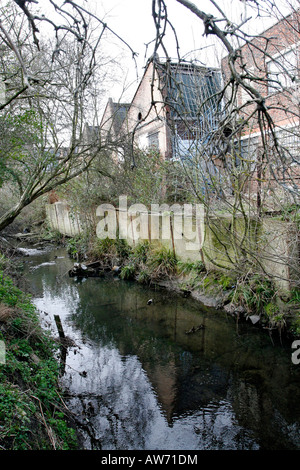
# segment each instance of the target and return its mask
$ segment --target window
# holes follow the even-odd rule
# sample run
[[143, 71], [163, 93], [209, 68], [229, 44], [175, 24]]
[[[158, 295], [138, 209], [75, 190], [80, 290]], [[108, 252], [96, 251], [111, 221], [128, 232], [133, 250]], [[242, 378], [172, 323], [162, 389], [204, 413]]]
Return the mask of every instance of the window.
[[158, 132], [148, 135], [148, 145], [150, 148], [159, 149], [159, 141]]
[[285, 88], [290, 88], [296, 80], [298, 74], [297, 69], [297, 49], [293, 48], [275, 57], [267, 63], [268, 83], [268, 89], [269, 93], [273, 93], [281, 90]]
[[295, 165], [299, 160], [300, 139], [299, 132], [299, 127], [293, 128], [276, 130], [276, 134], [281, 151], [287, 160], [291, 165]]

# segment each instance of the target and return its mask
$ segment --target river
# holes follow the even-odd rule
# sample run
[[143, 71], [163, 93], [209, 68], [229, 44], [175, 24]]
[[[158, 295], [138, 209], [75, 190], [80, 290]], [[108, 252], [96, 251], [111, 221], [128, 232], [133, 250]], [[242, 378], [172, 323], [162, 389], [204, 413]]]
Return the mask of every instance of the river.
[[65, 391], [65, 402], [75, 416], [84, 449], [123, 450], [271, 450], [300, 449], [300, 366], [291, 362], [291, 343], [281, 344], [278, 338], [272, 338], [264, 331], [245, 322], [238, 322], [224, 312], [204, 307], [196, 301], [161, 289], [149, 288], [133, 282], [122, 281], [117, 277], [78, 279], [68, 277], [68, 271], [73, 264], [63, 248], [42, 250], [28, 249], [25, 261], [25, 275], [44, 327], [51, 330], [57, 336], [54, 315], [59, 315], [66, 335], [74, 341], [63, 360], [61, 383]]

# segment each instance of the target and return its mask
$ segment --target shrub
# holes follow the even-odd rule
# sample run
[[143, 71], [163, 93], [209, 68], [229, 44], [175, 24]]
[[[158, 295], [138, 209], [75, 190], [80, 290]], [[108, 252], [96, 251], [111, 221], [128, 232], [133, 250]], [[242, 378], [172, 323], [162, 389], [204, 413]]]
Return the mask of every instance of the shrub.
[[276, 296], [276, 289], [272, 281], [268, 279], [263, 278], [259, 275], [253, 275], [246, 278], [241, 278], [237, 283], [236, 289], [233, 291], [231, 299], [234, 304], [242, 304], [247, 307], [248, 311], [255, 311], [258, 313], [262, 313], [265, 306], [273, 300]]
[[236, 281], [231, 277], [226, 275], [227, 274], [222, 274], [218, 280], [218, 282], [222, 287], [223, 290], [227, 290], [233, 287], [234, 286]]
[[173, 251], [163, 246], [153, 251], [149, 254], [147, 261], [147, 265], [151, 271], [151, 279], [157, 279], [167, 277], [177, 272], [177, 260], [176, 256]]
[[151, 274], [146, 270], [141, 270], [138, 275], [137, 277], [137, 281], [142, 284], [149, 284], [151, 281]]
[[12, 280], [0, 273], [0, 305], [7, 307], [12, 314], [2, 316], [0, 338], [5, 341], [5, 364], [0, 364], [0, 448], [6, 450], [72, 449], [77, 447], [77, 440], [74, 430], [69, 426], [67, 417], [65, 413], [60, 413], [61, 405], [58, 382], [59, 376], [59, 365], [55, 357], [57, 346], [49, 333], [44, 331], [40, 324], [38, 313], [29, 296], [13, 285]]
[[132, 258], [133, 258], [136, 264], [146, 264], [151, 248], [150, 242], [146, 240], [147, 241], [140, 242], [137, 244], [133, 250], [132, 254]]
[[205, 267], [203, 262], [199, 260], [194, 262], [190, 261], [179, 261], [177, 262], [178, 272], [181, 274], [187, 274], [194, 273], [197, 275], [205, 271]]
[[89, 247], [89, 235], [87, 234], [81, 234], [69, 239], [66, 243], [66, 247], [67, 251], [71, 258], [76, 259], [79, 261], [84, 259], [85, 256], [88, 251]]
[[121, 263], [128, 258], [132, 251], [126, 240], [121, 239], [117, 238], [116, 239], [112, 239], [108, 238], [102, 239], [97, 238], [93, 241], [92, 246], [88, 253], [90, 257], [100, 261], [104, 264], [110, 264], [114, 263], [117, 258]]
[[122, 267], [120, 277], [122, 278], [120, 279], [129, 280], [134, 279], [136, 271], [136, 268], [134, 264], [130, 263]]

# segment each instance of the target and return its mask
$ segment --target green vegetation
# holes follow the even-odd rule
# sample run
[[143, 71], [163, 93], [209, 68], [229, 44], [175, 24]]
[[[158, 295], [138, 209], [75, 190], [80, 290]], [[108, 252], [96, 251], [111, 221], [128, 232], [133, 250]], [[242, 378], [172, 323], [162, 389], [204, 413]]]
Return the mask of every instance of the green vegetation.
[[300, 336], [300, 290], [295, 288], [291, 291], [291, 296], [289, 301], [288, 303], [290, 307], [296, 311], [296, 312], [292, 319], [291, 320], [290, 328], [291, 332], [297, 336]]
[[174, 252], [163, 246], [154, 248], [150, 246], [149, 242], [141, 242], [132, 251], [121, 271], [121, 277], [124, 279], [132, 278], [136, 278], [137, 281], [141, 283], [149, 283], [163, 279], [168, 278], [177, 274], [177, 259]]
[[295, 288], [291, 290], [291, 297], [289, 303], [294, 304], [299, 304], [300, 306], [300, 290]]
[[131, 252], [131, 249], [126, 241], [118, 238], [114, 239], [104, 238], [106, 239], [100, 239], [96, 238], [92, 243], [88, 255], [92, 257], [105, 263], [109, 263], [110, 261], [113, 263], [127, 259], [127, 258]]
[[106, 239], [98, 239], [97, 237], [93, 236], [88, 232], [83, 233], [72, 238], [68, 238], [66, 242], [66, 249], [71, 258], [81, 261], [87, 258], [93, 261], [100, 261], [104, 265], [111, 265], [118, 261], [126, 259], [131, 251], [130, 247], [125, 240], [104, 238]]
[[86, 257], [91, 261], [100, 261], [103, 266], [110, 267], [117, 265], [121, 267], [120, 275], [123, 280], [135, 279], [146, 283], [174, 275], [178, 274], [178, 261], [172, 250], [163, 246], [159, 247], [152, 247], [148, 241], [143, 241], [132, 247], [124, 240], [118, 238], [114, 239], [106, 238], [105, 239], [91, 238], [85, 235], [81, 235], [67, 240], [67, 249], [70, 256], [79, 259]]
[[194, 274], [198, 275], [201, 273], [206, 271], [204, 264], [202, 261], [198, 261], [192, 262], [193, 261], [188, 261], [182, 262], [184, 261], [178, 261], [178, 272], [181, 274], [185, 274], [196, 273]]
[[76, 433], [70, 425], [68, 413], [63, 403], [58, 385], [59, 371], [59, 365], [55, 357], [57, 346], [53, 339], [41, 328], [37, 311], [30, 298], [14, 285], [13, 280], [5, 275], [3, 271], [4, 257], [1, 256], [2, 263], [0, 273], [0, 339], [5, 345], [5, 364], [0, 364], [0, 448], [4, 450], [42, 450], [53, 449], [60, 450], [77, 449]]
[[164, 278], [173, 275], [177, 275], [177, 259], [175, 253], [171, 250], [163, 246], [156, 249], [150, 251], [147, 261], [147, 265], [151, 272], [152, 278], [157, 279]]
[[96, 238], [90, 240], [86, 235], [69, 239], [67, 245], [69, 254], [74, 257], [85, 254], [88, 259], [101, 261], [105, 266], [112, 267], [117, 264], [120, 268], [120, 277], [124, 280], [135, 280], [140, 283], [149, 284], [166, 280], [175, 280], [182, 291], [198, 291], [206, 295], [220, 299], [220, 305], [229, 304], [235, 307], [243, 307], [246, 316], [254, 314], [260, 316], [260, 324], [267, 328], [282, 330], [287, 327], [295, 335], [300, 335], [300, 298], [299, 289], [294, 289], [289, 298], [282, 301], [273, 280], [258, 273], [238, 276], [236, 271], [207, 271], [202, 261], [182, 261], [177, 259], [173, 251], [165, 246], [151, 245], [148, 240], [142, 241], [132, 247], [128, 245], [126, 241], [117, 239], [113, 240], [109, 239], [100, 240]]
[[132, 263], [130, 263], [122, 267], [121, 273], [120, 275], [123, 280], [132, 280], [135, 278], [136, 274], [136, 265]]
[[87, 234], [82, 234], [84, 235], [79, 235], [72, 238], [69, 238], [66, 243], [66, 247], [67, 251], [71, 258], [76, 259], [79, 261], [83, 259], [86, 252], [87, 252], [89, 244], [89, 238]]
[[281, 220], [283, 220], [291, 222], [296, 222], [299, 227], [300, 219], [300, 210], [299, 212], [300, 206], [297, 204], [287, 204], [282, 206], [281, 215]]
[[229, 293], [228, 298], [233, 305], [244, 307], [246, 315], [254, 314], [259, 316], [261, 325], [268, 329], [276, 329], [281, 333], [286, 327], [295, 334], [299, 334], [300, 330], [297, 326], [300, 316], [299, 290], [295, 291], [290, 300], [282, 299], [282, 295], [278, 291], [273, 281], [265, 276], [257, 274], [253, 274], [236, 280], [236, 285], [232, 287]]
[[243, 278], [239, 280], [235, 289], [232, 294], [232, 302], [236, 304], [242, 303], [249, 311], [254, 311], [258, 313], [262, 313], [263, 309], [276, 297], [276, 290], [271, 280], [263, 278], [258, 275], [254, 275], [243, 279]]
[[64, 241], [64, 237], [59, 231], [50, 229], [48, 226], [44, 226], [42, 231], [41, 234], [41, 236], [44, 241], [48, 241], [56, 245], [60, 245]]

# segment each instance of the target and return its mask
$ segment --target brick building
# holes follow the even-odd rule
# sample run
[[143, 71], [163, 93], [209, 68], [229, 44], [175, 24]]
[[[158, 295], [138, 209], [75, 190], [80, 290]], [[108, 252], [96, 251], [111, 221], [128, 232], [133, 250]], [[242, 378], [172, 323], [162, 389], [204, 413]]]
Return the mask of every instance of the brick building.
[[[190, 158], [195, 150], [195, 146], [203, 139], [209, 130], [216, 125], [216, 116], [218, 109], [217, 99], [212, 98], [221, 85], [220, 71], [183, 63], [173, 63], [167, 62], [163, 63], [156, 59], [149, 61], [130, 105], [126, 105], [126, 112], [122, 114], [122, 125], [118, 127], [119, 136], [126, 136], [134, 142], [137, 147], [144, 150], [149, 149], [156, 149], [164, 159], [173, 159]], [[102, 119], [102, 128], [113, 121], [107, 115], [116, 115], [110, 112], [111, 105], [109, 101]]]
[[[253, 161], [253, 169], [252, 188], [258, 185], [254, 182], [261, 181], [265, 186], [277, 184], [285, 186], [289, 185], [290, 189], [300, 185], [299, 157], [300, 143], [299, 111], [300, 99], [299, 85], [300, 11], [295, 11], [253, 39], [244, 44], [238, 51], [235, 64], [236, 70], [246, 86], [239, 85], [237, 90], [236, 99], [237, 118], [245, 122], [239, 135], [240, 153], [242, 157]], [[225, 84], [231, 79], [231, 72], [228, 65], [228, 56], [222, 60], [222, 68]], [[265, 110], [259, 109], [260, 104], [252, 89], [260, 94], [263, 99], [262, 104]]]

